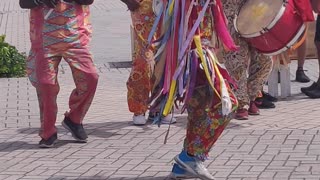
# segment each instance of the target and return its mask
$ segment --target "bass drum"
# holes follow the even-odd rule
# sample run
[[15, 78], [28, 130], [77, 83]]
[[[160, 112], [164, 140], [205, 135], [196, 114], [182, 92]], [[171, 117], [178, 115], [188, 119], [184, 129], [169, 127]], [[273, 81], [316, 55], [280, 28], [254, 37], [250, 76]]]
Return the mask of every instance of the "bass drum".
[[239, 13], [235, 19], [235, 27], [240, 36], [246, 40], [251, 46], [255, 48], [260, 52], [267, 55], [276, 55], [286, 51], [292, 47], [296, 42], [305, 30], [305, 26], [301, 17], [297, 12], [294, 6], [293, 0], [247, 0], [240, 9]]

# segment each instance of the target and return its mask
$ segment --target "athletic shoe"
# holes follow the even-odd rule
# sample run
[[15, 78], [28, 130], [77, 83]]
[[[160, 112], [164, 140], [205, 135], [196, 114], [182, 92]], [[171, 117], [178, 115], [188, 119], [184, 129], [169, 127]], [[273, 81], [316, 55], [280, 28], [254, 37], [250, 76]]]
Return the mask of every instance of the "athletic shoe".
[[57, 133], [54, 134], [46, 140], [42, 138], [40, 142], [39, 143], [39, 147], [42, 148], [50, 148], [54, 147], [54, 145], [57, 139]]
[[172, 171], [169, 176], [169, 178], [174, 180], [187, 179], [193, 179], [198, 177], [194, 175], [181, 168], [177, 163], [174, 163], [172, 170]]
[[308, 91], [307, 90], [305, 94], [309, 97], [315, 99], [316, 99], [320, 98], [320, 86], [317, 86], [315, 89]]
[[82, 124], [77, 124], [71, 121], [72, 120], [68, 117], [64, 117], [66, 118], [62, 121], [62, 126], [70, 132], [71, 132], [73, 138], [78, 141], [81, 142], [87, 142], [87, 139], [88, 137], [84, 129]]
[[251, 101], [250, 104], [248, 111], [248, 114], [251, 115], [260, 115], [260, 111], [255, 102], [253, 101]]
[[317, 88], [318, 84], [317, 86], [317, 83], [313, 82], [311, 86], [307, 87], [303, 87], [301, 88], [301, 92], [305, 94], [307, 91], [311, 91]]
[[177, 122], [176, 118], [174, 117], [173, 116], [171, 113], [161, 119], [161, 123], [164, 124], [173, 124]]
[[267, 100], [272, 102], [276, 102], [279, 100], [277, 98], [273, 96], [266, 92], [262, 91], [262, 97], [263, 99], [267, 99]]
[[139, 126], [145, 125], [147, 121], [144, 114], [140, 114], [142, 115], [134, 115], [133, 118], [133, 124]]
[[244, 108], [241, 108], [237, 110], [235, 114], [235, 119], [240, 120], [248, 120], [249, 117], [248, 110]]
[[209, 172], [205, 166], [204, 165], [202, 161], [195, 157], [192, 157], [187, 154], [186, 151], [182, 151], [179, 155], [175, 156], [175, 160], [180, 167], [186, 171], [194, 175], [203, 180], [213, 180], [214, 178]]
[[261, 98], [256, 98], [255, 102], [256, 106], [260, 109], [268, 109], [275, 108], [275, 104], [267, 99], [263, 97]]
[[298, 69], [296, 72], [296, 81], [298, 82], [305, 83], [310, 82], [310, 78], [304, 73], [304, 70]]
[[[173, 124], [177, 122], [176, 118], [170, 113], [171, 114], [169, 114], [161, 119], [161, 124]], [[149, 115], [148, 120], [153, 122], [156, 117], [159, 116], [159, 113], [149, 113]]]

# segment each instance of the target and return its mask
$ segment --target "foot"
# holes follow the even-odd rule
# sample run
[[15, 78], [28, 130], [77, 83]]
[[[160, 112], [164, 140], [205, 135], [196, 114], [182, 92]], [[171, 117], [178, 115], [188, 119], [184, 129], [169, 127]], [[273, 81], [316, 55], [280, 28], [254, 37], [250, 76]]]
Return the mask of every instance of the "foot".
[[39, 147], [42, 148], [50, 148], [54, 147], [54, 145], [57, 139], [57, 133], [54, 134], [46, 140], [42, 138], [40, 142], [39, 143]]
[[182, 151], [179, 155], [175, 156], [175, 160], [180, 167], [187, 172], [194, 175], [198, 178], [202, 179], [203, 180], [213, 180], [214, 178], [209, 172], [205, 166], [204, 165], [202, 161], [195, 157], [189, 156], [186, 151]]
[[240, 120], [248, 120], [249, 117], [248, 110], [244, 108], [240, 108], [236, 111], [235, 115], [235, 119]]
[[314, 83], [310, 86], [306, 87], [302, 87], [301, 90], [302, 93], [306, 94], [307, 91], [311, 91], [317, 88], [317, 83], [316, 82], [312, 82]]
[[198, 177], [188, 172], [182, 168], [176, 163], [174, 163], [172, 170], [172, 171], [169, 176], [169, 178], [174, 180], [185, 179], [193, 179]]
[[268, 109], [275, 108], [275, 104], [267, 99], [263, 97], [261, 98], [256, 98], [255, 102], [256, 106], [260, 109]]
[[87, 142], [87, 139], [88, 137], [84, 129], [82, 124], [77, 124], [71, 121], [72, 120], [68, 117], [64, 117], [66, 118], [62, 121], [62, 126], [70, 132], [71, 132], [73, 138], [78, 141], [81, 142]]
[[298, 69], [296, 72], [296, 81], [298, 82], [305, 83], [310, 82], [310, 78], [306, 75], [305, 74], [303, 69]]
[[263, 98], [269, 100], [267, 101], [276, 102], [279, 100], [277, 98], [273, 96], [266, 92], [262, 91], [262, 94]]
[[260, 111], [255, 102], [256, 101], [251, 101], [250, 104], [248, 111], [248, 114], [251, 115], [260, 115]]
[[169, 114], [166, 116], [161, 118], [161, 123], [164, 124], [173, 124], [177, 122], [175, 121], [177, 121], [175, 117], [170, 113], [171, 114]]
[[144, 114], [139, 114], [141, 115], [134, 115], [133, 118], [133, 124], [137, 126], [141, 126], [145, 125], [147, 121]]
[[317, 87], [314, 89], [310, 91], [306, 91], [306, 93], [305, 94], [309, 97], [315, 99], [316, 99], [320, 98], [320, 87], [318, 84]]
[[[171, 113], [166, 116], [161, 118], [161, 124], [173, 124], [177, 122], [176, 118], [171, 114]], [[159, 117], [159, 113], [149, 113], [149, 115], [148, 120], [154, 122], [154, 120], [158, 115]]]

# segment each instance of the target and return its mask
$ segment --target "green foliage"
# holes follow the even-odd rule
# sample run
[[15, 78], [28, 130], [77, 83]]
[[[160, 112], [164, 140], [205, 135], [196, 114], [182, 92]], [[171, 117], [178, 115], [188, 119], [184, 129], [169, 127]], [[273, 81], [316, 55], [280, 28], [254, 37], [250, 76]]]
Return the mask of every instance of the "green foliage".
[[13, 46], [5, 42], [5, 35], [1, 35], [3, 36], [0, 36], [0, 78], [7, 77], [22, 77], [26, 75], [26, 71], [25, 68], [26, 58], [25, 54], [23, 54], [19, 53], [17, 49]]

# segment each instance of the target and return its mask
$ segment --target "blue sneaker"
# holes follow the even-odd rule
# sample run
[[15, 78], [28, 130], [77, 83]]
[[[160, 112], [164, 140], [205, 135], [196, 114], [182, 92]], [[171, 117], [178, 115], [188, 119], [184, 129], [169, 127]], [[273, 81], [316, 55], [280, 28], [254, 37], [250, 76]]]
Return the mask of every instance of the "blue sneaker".
[[212, 176], [204, 165], [202, 161], [199, 159], [198, 158], [189, 156], [186, 151], [182, 151], [181, 153], [174, 158], [177, 163], [181, 168], [190, 173], [203, 180], [214, 180], [214, 177]]
[[178, 164], [174, 163], [172, 170], [172, 171], [169, 176], [169, 178], [174, 180], [187, 179], [197, 178], [198, 177], [188, 172], [181, 168]]

